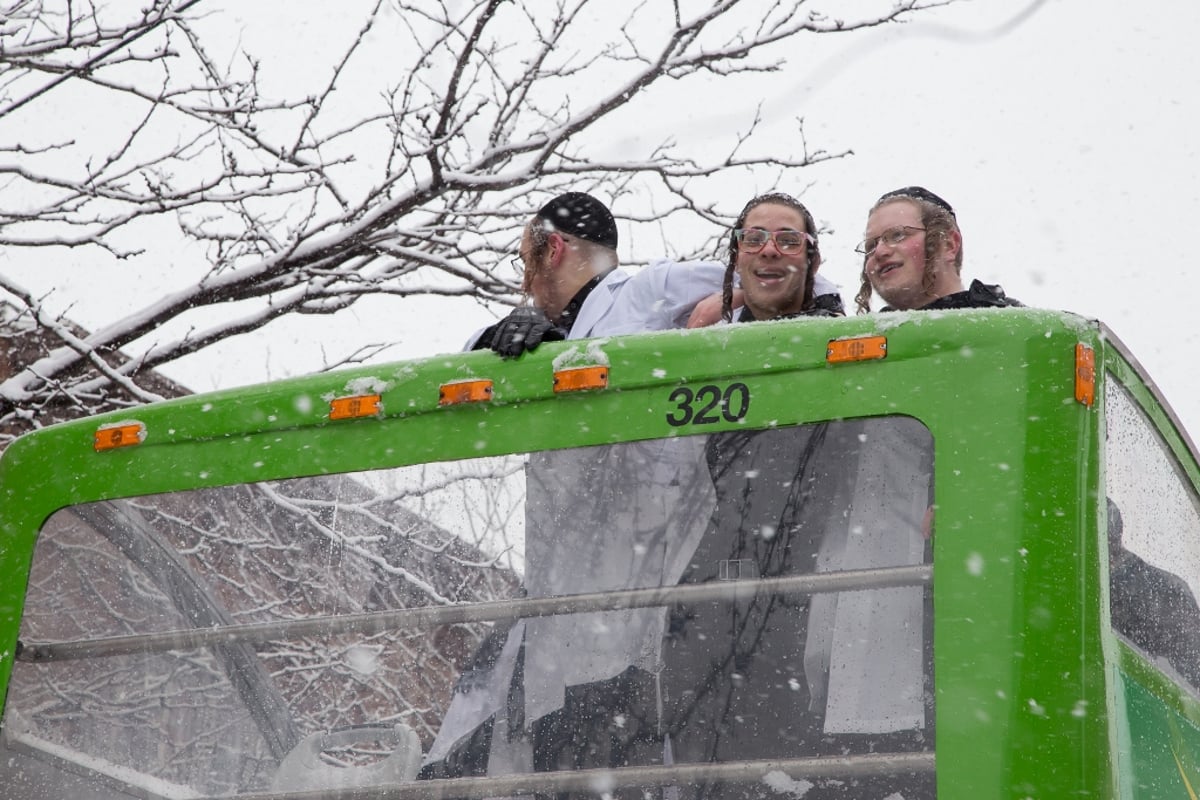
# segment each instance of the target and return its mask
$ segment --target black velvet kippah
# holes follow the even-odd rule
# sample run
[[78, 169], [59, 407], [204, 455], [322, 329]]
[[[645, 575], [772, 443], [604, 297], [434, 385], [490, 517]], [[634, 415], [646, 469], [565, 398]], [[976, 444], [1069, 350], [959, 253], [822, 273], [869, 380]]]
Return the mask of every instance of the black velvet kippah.
[[618, 243], [618, 233], [613, 216], [607, 207], [601, 202], [587, 193], [579, 192], [569, 192], [553, 198], [538, 211], [536, 216], [550, 222], [555, 231], [590, 241], [615, 250]]
[[945, 210], [950, 213], [952, 217], [955, 216], [955, 212], [949, 203], [941, 197], [922, 187], [918, 186], [911, 186], [891, 191], [884, 194], [878, 199], [877, 203], [889, 198], [898, 197], [907, 197], [929, 202]]

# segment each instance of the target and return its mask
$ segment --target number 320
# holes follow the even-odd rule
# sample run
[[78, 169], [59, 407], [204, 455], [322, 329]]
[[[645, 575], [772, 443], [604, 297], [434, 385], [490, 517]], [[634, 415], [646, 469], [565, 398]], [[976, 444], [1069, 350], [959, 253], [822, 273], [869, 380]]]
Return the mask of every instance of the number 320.
[[750, 403], [750, 391], [744, 383], [732, 383], [723, 390], [718, 385], [703, 385], [694, 391], [686, 386], [676, 388], [669, 396], [669, 401], [677, 407], [666, 415], [666, 420], [671, 426], [701, 425], [718, 423], [722, 418], [729, 422], [737, 422], [746, 416]]

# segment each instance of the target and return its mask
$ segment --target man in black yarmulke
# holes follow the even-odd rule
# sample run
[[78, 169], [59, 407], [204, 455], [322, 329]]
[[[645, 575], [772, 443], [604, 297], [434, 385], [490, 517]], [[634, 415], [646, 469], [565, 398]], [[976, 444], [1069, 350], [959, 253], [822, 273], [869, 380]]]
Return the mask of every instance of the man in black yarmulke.
[[490, 349], [506, 357], [515, 357], [545, 341], [625, 334], [683, 327], [695, 304], [721, 286], [723, 267], [715, 262], [655, 262], [633, 275], [617, 268], [618, 231], [611, 210], [591, 194], [568, 191], [543, 205], [525, 227], [518, 255], [524, 266], [523, 288], [531, 305], [516, 308], [506, 317], [470, 339], [467, 349]]
[[524, 266], [523, 289], [533, 305], [519, 307], [502, 320], [482, 331], [469, 345], [469, 349], [491, 349], [506, 357], [515, 357], [545, 341], [565, 339], [571, 333], [590, 294], [617, 265], [618, 233], [613, 215], [602, 202], [584, 192], [569, 192], [558, 196], [542, 206], [526, 226], [520, 246], [519, 257]]
[[[496, 625], [461, 678], [421, 772], [423, 778], [626, 766], [662, 762], [663, 743], [659, 735], [653, 669], [662, 640], [664, 616], [657, 608], [514, 620], [510, 626]], [[674, 584], [682, 570], [684, 543], [707, 522], [712, 492], [699, 436], [529, 454], [526, 469], [524, 590], [533, 598]], [[524, 269], [523, 287], [531, 305], [520, 307], [477, 337], [473, 344], [513, 358], [549, 339], [577, 339], [683, 327], [695, 304], [721, 287], [726, 266], [718, 262], [656, 261], [634, 273], [617, 268], [618, 232], [610, 210], [592, 195], [570, 191], [543, 205], [525, 226], [519, 250]], [[615, 791], [615, 800], [641, 800], [641, 790]]]

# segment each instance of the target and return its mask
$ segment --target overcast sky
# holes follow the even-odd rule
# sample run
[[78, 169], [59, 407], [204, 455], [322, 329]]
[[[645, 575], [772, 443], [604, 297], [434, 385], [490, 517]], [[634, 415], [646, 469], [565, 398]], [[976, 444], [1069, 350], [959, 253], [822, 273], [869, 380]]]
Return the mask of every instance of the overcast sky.
[[[954, 204], [964, 233], [965, 277], [998, 283], [1026, 304], [1072, 311], [1106, 321], [1142, 360], [1195, 436], [1200, 434], [1200, 381], [1191, 373], [1200, 336], [1192, 327], [1189, 253], [1195, 220], [1200, 219], [1199, 69], [1194, 66], [1194, 31], [1200, 30], [1200, 3], [1160, 0], [1135, 4], [1113, 0], [972, 0], [916, 17], [918, 21], [845, 37], [811, 37], [795, 42], [785, 73], [727, 82], [678, 98], [678, 105], [645, 123], [638, 134], [654, 141], [672, 133], [684, 149], [703, 150], [713, 134], [739, 128], [745, 119], [715, 111], [726, 100], [761, 96], [768, 126], [777, 126], [774, 141], [794, 155], [794, 119], [802, 115], [810, 148], [853, 149], [853, 156], [799, 172], [788, 186], [730, 186], [727, 212], [735, 213], [753, 193], [776, 188], [800, 194], [827, 230], [822, 240], [825, 274], [839, 284], [849, 305], [857, 288], [858, 261], [853, 252], [871, 202], [885, 190], [919, 182]], [[325, 342], [332, 352], [355, 342], [401, 340], [388, 357], [407, 358], [457, 349], [468, 333], [492, 317], [472, 303], [438, 300], [429, 315], [415, 302], [383, 298], [364, 302], [335, 319], [278, 320], [256, 336], [253, 348], [241, 342], [194, 356], [164, 370], [199, 392], [319, 369], [315, 354]], [[95, 277], [63, 264], [21, 266], [14, 276], [35, 290], [57, 285], [61, 304], [73, 303], [71, 315], [87, 326], [104, 322], [113, 310], [96, 299]], [[323, 23], [300, 12], [306, 4], [328, 23], [327, 4], [310, 2], [274, 19], [271, 29], [286, 56], [304, 64], [307, 43], [319, 41]], [[648, 259], [660, 254], [645, 251], [636, 232], [623, 245], [623, 256]]]

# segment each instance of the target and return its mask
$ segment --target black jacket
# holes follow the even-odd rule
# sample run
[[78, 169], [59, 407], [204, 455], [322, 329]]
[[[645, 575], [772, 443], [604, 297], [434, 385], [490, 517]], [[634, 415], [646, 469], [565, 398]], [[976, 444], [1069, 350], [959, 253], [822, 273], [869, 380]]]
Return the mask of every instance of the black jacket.
[[[1007, 297], [1003, 289], [998, 285], [987, 285], [976, 279], [972, 282], [967, 290], [939, 298], [924, 306], [920, 310], [998, 307], [1024, 307], [1020, 301]], [[886, 306], [883, 311], [893, 311], [897, 309]]]
[[[838, 317], [845, 316], [845, 311], [840, 295], [835, 293], [814, 296], [812, 307], [801, 311], [790, 314], [781, 315], [771, 319], [788, 319], [808, 316], [823, 317]], [[757, 321], [748, 307], [743, 306], [737, 320], [739, 322], [752, 322]]]

